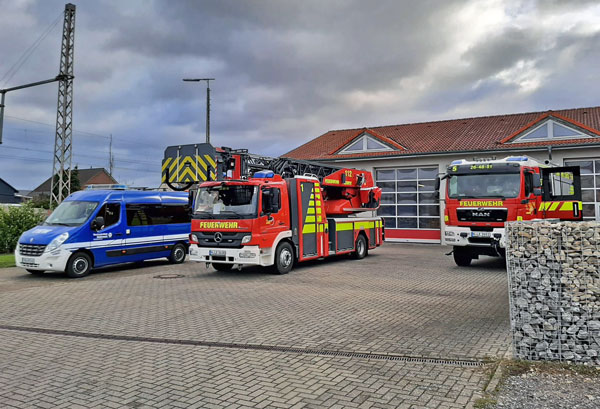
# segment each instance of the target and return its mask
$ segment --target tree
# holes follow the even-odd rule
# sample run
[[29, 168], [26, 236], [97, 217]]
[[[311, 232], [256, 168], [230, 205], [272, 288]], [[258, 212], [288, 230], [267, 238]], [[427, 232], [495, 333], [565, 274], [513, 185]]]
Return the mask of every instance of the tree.
[[[81, 186], [79, 178], [78, 166], [76, 165], [74, 169], [71, 171], [70, 190], [71, 193], [81, 190]], [[54, 191], [53, 189], [54, 194], [58, 196], [58, 179], [59, 181], [58, 175], [54, 175]], [[70, 171], [66, 170], [65, 173]]]

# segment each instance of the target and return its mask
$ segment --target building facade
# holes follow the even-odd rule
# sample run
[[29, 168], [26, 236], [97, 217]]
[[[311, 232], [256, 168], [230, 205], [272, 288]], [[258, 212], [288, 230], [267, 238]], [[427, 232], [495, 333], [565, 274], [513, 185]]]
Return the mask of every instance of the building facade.
[[370, 170], [383, 193], [378, 214], [384, 218], [386, 229], [386, 240], [395, 241], [439, 243], [443, 234], [444, 186], [440, 190], [441, 201], [435, 191], [435, 178], [443, 173], [451, 162], [458, 159], [502, 158], [507, 156], [526, 155], [541, 161], [549, 160], [556, 165], [580, 165], [583, 200], [583, 215], [585, 220], [600, 220], [600, 107], [593, 107], [557, 111], [537, 112], [367, 128], [329, 131], [282, 156], [325, 162], [338, 165]]

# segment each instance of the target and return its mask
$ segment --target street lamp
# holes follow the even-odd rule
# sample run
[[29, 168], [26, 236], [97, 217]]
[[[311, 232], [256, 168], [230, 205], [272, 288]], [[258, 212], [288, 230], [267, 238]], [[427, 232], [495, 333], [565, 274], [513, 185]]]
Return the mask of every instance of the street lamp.
[[195, 82], [206, 81], [207, 88], [206, 89], [207, 92], [206, 99], [206, 143], [210, 143], [210, 91], [209, 82], [216, 79], [212, 78], [189, 78], [187, 79], [183, 79], [184, 82]]

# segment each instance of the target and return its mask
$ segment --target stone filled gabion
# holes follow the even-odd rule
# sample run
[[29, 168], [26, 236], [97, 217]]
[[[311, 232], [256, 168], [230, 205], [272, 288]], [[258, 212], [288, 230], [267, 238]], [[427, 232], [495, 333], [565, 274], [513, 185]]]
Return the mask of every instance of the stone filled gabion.
[[536, 360], [552, 360], [600, 364], [600, 223], [547, 221], [512, 222], [507, 224], [507, 266], [509, 278], [509, 288], [511, 323], [514, 356], [521, 359]]

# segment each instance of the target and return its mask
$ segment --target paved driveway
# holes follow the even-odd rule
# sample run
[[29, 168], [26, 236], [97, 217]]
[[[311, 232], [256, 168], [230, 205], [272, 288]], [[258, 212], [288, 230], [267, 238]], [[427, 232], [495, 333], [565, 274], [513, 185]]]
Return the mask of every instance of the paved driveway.
[[[388, 244], [361, 261], [341, 259], [303, 264], [285, 276], [270, 275], [259, 269], [245, 269], [240, 272], [218, 272], [196, 263], [174, 266], [158, 261], [139, 267], [100, 271], [82, 280], [70, 280], [54, 274], [37, 278], [17, 269], [0, 270], [0, 402], [26, 407], [38, 404], [129, 407], [229, 407], [332, 407], [466, 407], [483, 387], [487, 376], [478, 361], [503, 355], [509, 346], [509, 328], [506, 274], [501, 263], [490, 258], [480, 261], [470, 268], [457, 268], [441, 246]], [[156, 275], [177, 272], [185, 277], [159, 280]]]

